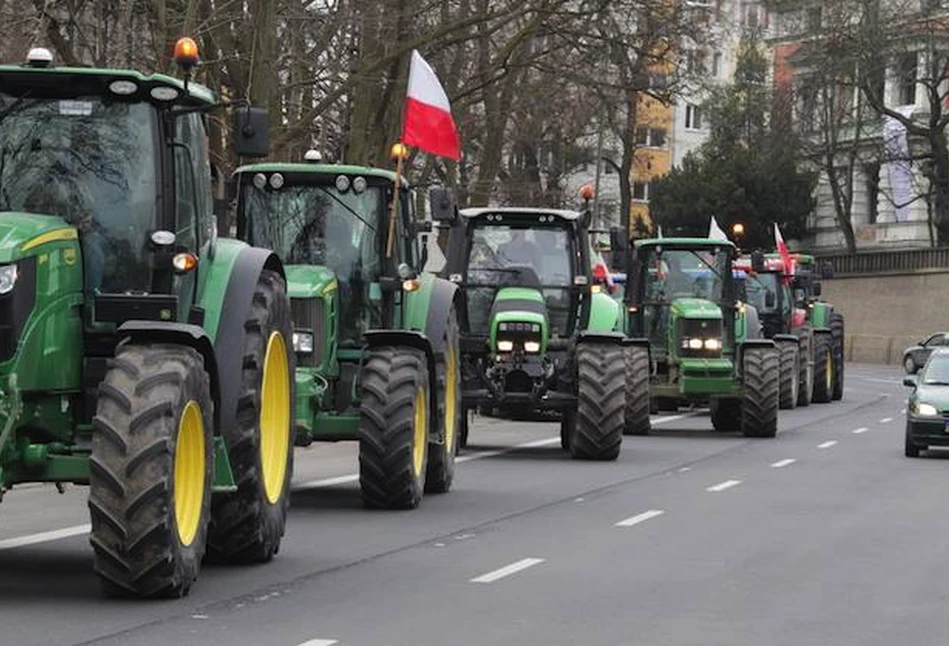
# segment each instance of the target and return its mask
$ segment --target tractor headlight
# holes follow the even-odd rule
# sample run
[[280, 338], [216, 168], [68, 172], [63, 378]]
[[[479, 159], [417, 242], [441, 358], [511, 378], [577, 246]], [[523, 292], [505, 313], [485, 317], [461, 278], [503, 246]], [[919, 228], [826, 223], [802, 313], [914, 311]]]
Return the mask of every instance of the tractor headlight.
[[934, 405], [920, 402], [916, 407], [916, 414], [923, 417], [934, 417], [938, 415], [938, 410]]
[[704, 341], [704, 349], [712, 351], [718, 351], [722, 349], [722, 345], [721, 340], [714, 338], [709, 338]]
[[295, 353], [310, 354], [314, 351], [314, 335], [309, 332], [293, 332], [293, 345]]
[[688, 345], [689, 349], [696, 350], [701, 350], [704, 346], [702, 339], [698, 338], [690, 338], [688, 341]]
[[536, 341], [525, 341], [524, 346], [525, 352], [530, 353], [536, 353], [540, 352], [541, 348], [540, 342]]
[[497, 342], [498, 352], [512, 352], [514, 347], [513, 341], [509, 340], [500, 340]]
[[681, 341], [681, 348], [684, 350], [696, 350], [694, 351], [704, 350], [716, 352], [722, 350], [722, 343], [720, 339], [716, 338], [685, 337]]
[[0, 295], [4, 295], [10, 293], [14, 288], [18, 277], [17, 265], [13, 264], [10, 265], [0, 266]]

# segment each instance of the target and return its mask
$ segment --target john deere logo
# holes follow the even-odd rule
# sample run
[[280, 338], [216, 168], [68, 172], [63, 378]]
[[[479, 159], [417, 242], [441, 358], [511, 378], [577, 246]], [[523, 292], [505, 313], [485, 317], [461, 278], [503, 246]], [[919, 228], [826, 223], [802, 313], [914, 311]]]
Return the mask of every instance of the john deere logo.
[[67, 248], [63, 250], [63, 258], [64, 262], [68, 265], [74, 265], [76, 261], [76, 252], [75, 248]]

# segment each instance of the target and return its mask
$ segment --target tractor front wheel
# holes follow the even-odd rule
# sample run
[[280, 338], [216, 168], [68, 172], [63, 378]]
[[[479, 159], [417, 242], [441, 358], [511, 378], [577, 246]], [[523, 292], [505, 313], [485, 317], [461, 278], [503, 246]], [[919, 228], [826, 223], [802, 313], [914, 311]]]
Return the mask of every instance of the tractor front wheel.
[[94, 550], [94, 567], [106, 593], [115, 596], [158, 597], [180, 597], [186, 595], [197, 578], [205, 551], [213, 471], [213, 405], [208, 377], [201, 355], [191, 348], [171, 344], [124, 345], [119, 348], [99, 389], [90, 460], [90, 485], [91, 543]]
[[742, 356], [744, 396], [741, 407], [741, 430], [745, 437], [759, 437], [772, 438], [776, 436], [779, 401], [779, 380], [780, 358], [778, 348], [747, 348]]
[[648, 348], [637, 346], [624, 347], [625, 373], [625, 395], [624, 434], [645, 436], [649, 434], [651, 429], [650, 418], [650, 404], [649, 385], [650, 369]]
[[425, 493], [448, 493], [453, 481], [455, 469], [455, 459], [458, 449], [462, 417], [460, 353], [458, 344], [459, 332], [455, 311], [453, 307], [446, 327], [444, 356], [440, 358], [437, 365], [439, 389], [439, 399], [438, 403], [441, 419], [443, 440], [440, 444], [430, 443]]
[[719, 399], [715, 398], [710, 403], [711, 420], [715, 431], [722, 432], [727, 432], [738, 431], [741, 427], [741, 400], [737, 399]]
[[418, 507], [425, 489], [429, 442], [430, 391], [427, 358], [423, 352], [408, 347], [380, 347], [370, 352], [362, 372], [361, 419], [359, 457], [360, 483], [364, 505], [370, 508], [409, 509]]
[[626, 385], [623, 347], [618, 344], [588, 342], [579, 344], [576, 353], [578, 381], [577, 407], [575, 419], [569, 439], [569, 450], [572, 458], [594, 460], [615, 460], [619, 455], [625, 423], [625, 389]]
[[217, 494], [213, 501], [208, 554], [213, 561], [245, 564], [270, 561], [278, 551], [285, 529], [289, 501], [294, 447], [292, 439], [295, 357], [291, 347], [292, 327], [289, 301], [283, 279], [277, 273], [267, 270], [261, 274], [253, 296], [251, 311], [244, 325], [242, 372], [236, 424], [231, 428], [222, 429], [237, 488], [236, 492]]
[[842, 400], [844, 385], [844, 352], [845, 348], [844, 319], [842, 314], [836, 312], [831, 315], [831, 333], [833, 346], [834, 370], [834, 374], [832, 392], [832, 400]]
[[780, 353], [780, 409], [794, 409], [798, 405], [800, 372], [799, 368], [800, 356], [798, 343], [793, 341], [780, 341], [778, 345]]
[[832, 400], [834, 368], [834, 356], [831, 335], [824, 333], [814, 335], [815, 346], [814, 351], [814, 382], [812, 398], [812, 402], [819, 403], [826, 403]]

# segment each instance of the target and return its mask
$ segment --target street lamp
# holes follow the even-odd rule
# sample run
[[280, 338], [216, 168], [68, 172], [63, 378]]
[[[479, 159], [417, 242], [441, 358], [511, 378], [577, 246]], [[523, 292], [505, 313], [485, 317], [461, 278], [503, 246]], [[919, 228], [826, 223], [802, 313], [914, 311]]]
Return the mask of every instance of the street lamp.
[[741, 241], [745, 233], [745, 228], [744, 224], [740, 222], [737, 222], [732, 225], [731, 229], [732, 237], [734, 238], [736, 246], [738, 247], [739, 252], [741, 252]]

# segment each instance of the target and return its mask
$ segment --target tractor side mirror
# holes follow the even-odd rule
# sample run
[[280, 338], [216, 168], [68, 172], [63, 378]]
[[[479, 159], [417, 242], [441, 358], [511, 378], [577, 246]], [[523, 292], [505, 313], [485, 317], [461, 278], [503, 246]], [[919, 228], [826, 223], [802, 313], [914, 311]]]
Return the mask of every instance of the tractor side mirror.
[[812, 292], [815, 297], [820, 297], [822, 294], [822, 284], [818, 281], [814, 281], [812, 287]]
[[765, 297], [765, 307], [768, 309], [773, 309], [776, 304], [776, 294], [770, 290], [766, 290]]
[[270, 153], [269, 114], [266, 109], [248, 106], [234, 111], [232, 123], [233, 143], [236, 154], [240, 157], [251, 157], [258, 158], [265, 157]]
[[430, 189], [429, 196], [432, 220], [441, 223], [452, 224], [456, 219], [458, 210], [456, 201], [452, 190], [444, 187], [435, 187]]
[[903, 378], [903, 385], [907, 387], [913, 388], [917, 388], [917, 382], [915, 376], [910, 375]]
[[821, 263], [821, 278], [825, 280], [834, 278], [834, 269], [833, 264], [829, 261], [825, 261]]
[[752, 269], [757, 273], [763, 273], [766, 271], [764, 254], [760, 250], [756, 250], [751, 253], [751, 257]]

